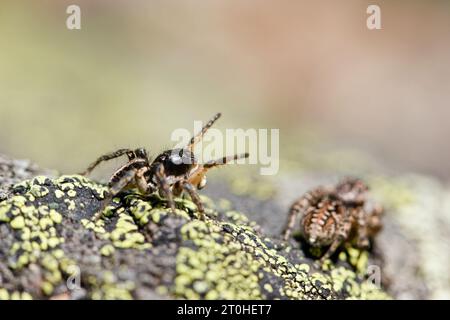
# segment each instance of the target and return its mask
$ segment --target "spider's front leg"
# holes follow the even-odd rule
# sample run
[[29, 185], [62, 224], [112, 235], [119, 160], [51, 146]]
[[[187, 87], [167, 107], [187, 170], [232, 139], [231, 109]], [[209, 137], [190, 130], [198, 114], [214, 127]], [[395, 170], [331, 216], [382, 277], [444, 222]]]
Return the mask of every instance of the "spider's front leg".
[[370, 237], [374, 236], [382, 229], [383, 225], [381, 219], [384, 213], [384, 209], [381, 205], [377, 204], [371, 208], [365, 209], [365, 211], [370, 213], [367, 215], [367, 232]]
[[357, 244], [358, 248], [363, 249], [368, 249], [370, 245], [370, 239], [376, 235], [380, 231], [382, 227], [381, 221], [381, 217], [383, 212], [383, 208], [379, 205], [375, 205], [369, 208], [365, 207], [361, 207], [357, 215]]
[[170, 187], [171, 187], [167, 178], [166, 177], [164, 167], [161, 163], [156, 170], [156, 175], [155, 175], [157, 180], [158, 186], [164, 197], [165, 197], [172, 212], [175, 213], [175, 204], [172, 191]]
[[289, 211], [288, 218], [286, 225], [283, 230], [282, 234], [283, 238], [284, 241], [288, 241], [293, 229], [294, 229], [296, 220], [300, 213], [302, 209], [302, 203], [303, 197], [294, 202]]
[[126, 154], [132, 154], [133, 150], [129, 149], [119, 149], [119, 150], [100, 156], [97, 160], [90, 164], [86, 170], [83, 172], [79, 174], [82, 175], [89, 175], [93, 170], [96, 167], [102, 162], [114, 159]]
[[285, 226], [282, 232], [283, 239], [287, 242], [295, 226], [296, 220], [300, 213], [305, 212], [308, 207], [312, 205], [316, 202], [320, 201], [321, 197], [326, 194], [326, 189], [320, 187], [308, 192], [296, 200], [291, 206], [288, 214], [288, 218]]
[[353, 209], [354, 218], [356, 222], [357, 228], [357, 233], [356, 246], [361, 249], [367, 249], [369, 246], [368, 225], [367, 216], [366, 212], [362, 207], [358, 207]]
[[[329, 258], [348, 237], [350, 233], [351, 227], [351, 220], [350, 213], [346, 210], [343, 218], [338, 224], [336, 234], [333, 241], [328, 249], [322, 257], [321, 256], [320, 263], [322, 264]], [[334, 212], [333, 217], [335, 221], [339, 221], [339, 216], [338, 218]]]
[[188, 147], [191, 152], [195, 151], [194, 150], [195, 145], [202, 139], [204, 135], [213, 124], [221, 117], [221, 113], [217, 113], [201, 130], [199, 133], [192, 137]]
[[135, 177], [135, 183], [138, 189], [143, 195], [147, 195], [152, 193], [156, 190], [149, 184], [148, 184], [144, 174], [149, 171], [149, 167], [144, 167], [138, 170], [137, 171]]

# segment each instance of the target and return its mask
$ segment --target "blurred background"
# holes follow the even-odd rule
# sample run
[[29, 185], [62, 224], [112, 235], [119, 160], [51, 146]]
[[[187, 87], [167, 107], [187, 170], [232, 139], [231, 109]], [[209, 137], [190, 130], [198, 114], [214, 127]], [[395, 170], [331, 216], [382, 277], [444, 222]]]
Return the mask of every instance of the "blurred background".
[[[447, 144], [450, 133], [450, 2], [446, 1], [254, 1], [86, 1], [1, 1], [0, 9], [0, 152], [16, 157], [31, 159], [41, 165], [67, 173], [78, 172], [99, 155], [120, 147], [146, 146], [153, 155], [172, 144], [169, 139], [173, 129], [181, 127], [192, 130], [193, 120], [207, 120], [217, 111], [224, 112], [217, 128], [280, 128], [280, 151], [289, 164], [307, 159], [313, 164], [342, 161], [343, 166], [351, 169], [355, 163], [343, 161], [344, 155], [353, 154], [358, 159], [376, 159], [395, 172], [415, 172], [429, 174], [445, 181], [450, 177], [450, 149]], [[381, 6], [382, 30], [368, 31], [366, 8], [370, 3]], [[81, 30], [67, 30], [66, 25], [66, 7], [74, 3], [81, 7]]]
[[[280, 128], [280, 176], [247, 178], [249, 166], [220, 171], [229, 174], [233, 193], [227, 198], [269, 231], [277, 234], [291, 200], [322, 181], [314, 173], [321, 172], [325, 184], [336, 174], [368, 175], [373, 194], [379, 195], [389, 212], [384, 219], [385, 227], [378, 242], [387, 262], [382, 270], [391, 278], [390, 291], [396, 298], [450, 298], [449, 252], [450, 244], [450, 124], [450, 2], [417, 0], [377, 1], [354, 0], [266, 1], [253, 0], [179, 1], [46, 0], [0, 1], [0, 152], [16, 158], [30, 159], [42, 166], [68, 174], [79, 172], [100, 155], [119, 148], [144, 146], [154, 155], [173, 145], [169, 137], [175, 128], [193, 129], [193, 120], [207, 120], [219, 110], [224, 114], [217, 128]], [[382, 30], [368, 30], [366, 9], [371, 3], [381, 6]], [[71, 3], [81, 6], [81, 30], [68, 30], [66, 9]], [[227, 196], [224, 181], [217, 176], [210, 179], [205, 194]], [[106, 179], [123, 159], [119, 159], [95, 171], [94, 178]]]

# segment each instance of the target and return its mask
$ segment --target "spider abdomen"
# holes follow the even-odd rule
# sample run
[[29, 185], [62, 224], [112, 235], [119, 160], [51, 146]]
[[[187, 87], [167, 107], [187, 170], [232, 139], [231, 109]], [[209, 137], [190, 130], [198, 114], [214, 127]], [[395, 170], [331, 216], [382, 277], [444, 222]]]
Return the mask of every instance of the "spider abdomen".
[[326, 194], [321, 197], [317, 198], [315, 202], [310, 203], [304, 212], [304, 214], [301, 220], [301, 229], [303, 237], [310, 245], [319, 247], [329, 245], [333, 242], [337, 227], [342, 219], [344, 207], [337, 201], [329, 198], [331, 196]]
[[347, 178], [331, 188], [320, 187], [308, 192], [294, 202], [290, 209], [286, 226], [283, 232], [284, 241], [288, 239], [295, 225], [296, 217], [301, 214], [300, 232], [305, 241], [312, 247], [329, 247], [321, 258], [322, 262], [329, 257], [344, 243], [348, 243], [360, 249], [367, 249], [371, 247], [371, 241], [382, 227], [381, 217], [383, 213], [383, 207], [370, 201], [367, 196], [368, 187], [362, 180], [354, 178]]

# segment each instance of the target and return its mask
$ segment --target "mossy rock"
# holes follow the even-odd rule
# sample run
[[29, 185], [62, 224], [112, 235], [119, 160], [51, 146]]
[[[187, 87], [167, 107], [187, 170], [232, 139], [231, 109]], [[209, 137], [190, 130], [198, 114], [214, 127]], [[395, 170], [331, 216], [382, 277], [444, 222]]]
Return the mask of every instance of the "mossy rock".
[[390, 296], [370, 282], [364, 274], [368, 261], [368, 252], [357, 252], [351, 248], [342, 252], [337, 259], [319, 267], [296, 246], [265, 235], [258, 226], [242, 213], [233, 210], [226, 201], [216, 204], [207, 197], [201, 197], [206, 205], [207, 220], [199, 220], [195, 205], [189, 199], [177, 199], [177, 212], [172, 214], [166, 207], [166, 202], [155, 195], [144, 197], [132, 191], [120, 194], [105, 211], [104, 217], [100, 221], [92, 222], [92, 216], [100, 207], [106, 187], [84, 177], [73, 175], [55, 179], [39, 176], [15, 185], [9, 198], [0, 203], [0, 299], [71, 299], [146, 299], [171, 298], [206, 299], [384, 299]]

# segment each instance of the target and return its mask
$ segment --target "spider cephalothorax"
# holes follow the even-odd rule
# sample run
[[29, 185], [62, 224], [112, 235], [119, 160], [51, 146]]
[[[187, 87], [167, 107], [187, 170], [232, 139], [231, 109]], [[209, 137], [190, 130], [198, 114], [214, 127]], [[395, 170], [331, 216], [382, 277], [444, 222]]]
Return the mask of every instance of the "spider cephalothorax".
[[202, 138], [207, 131], [222, 114], [218, 113], [205, 125], [199, 133], [192, 137], [189, 144], [184, 148], [173, 149], [164, 151], [151, 162], [150, 162], [146, 151], [141, 148], [133, 150], [129, 149], [120, 149], [115, 152], [104, 155], [100, 157], [93, 163], [88, 168], [83, 174], [89, 174], [96, 166], [102, 162], [125, 155], [128, 157], [128, 162], [117, 170], [112, 176], [109, 182], [109, 191], [104, 201], [100, 211], [95, 215], [94, 219], [100, 218], [102, 212], [112, 199], [116, 195], [122, 190], [129, 187], [137, 187], [140, 192], [144, 194], [148, 194], [158, 191], [162, 197], [166, 199], [171, 210], [175, 211], [175, 203], [172, 197], [179, 196], [184, 190], [188, 193], [198, 208], [202, 219], [204, 216], [204, 208], [197, 191], [206, 185], [206, 174], [209, 169], [226, 164], [234, 160], [248, 157], [248, 153], [225, 157], [207, 162], [203, 164], [198, 163], [194, 153], [194, 147]]
[[366, 249], [369, 245], [369, 238], [373, 237], [381, 228], [381, 220], [382, 208], [367, 201], [367, 195], [368, 187], [359, 179], [348, 178], [339, 183], [333, 188], [328, 189], [321, 187], [308, 192], [292, 204], [289, 213], [287, 225], [283, 232], [283, 238], [287, 241], [294, 227], [297, 216], [301, 215], [300, 229], [302, 236], [308, 244], [314, 247], [329, 247], [320, 260], [323, 261], [331, 256], [343, 242], [354, 242], [357, 247]]
[[346, 178], [337, 184], [335, 188], [336, 192], [342, 200], [348, 205], [359, 206], [364, 204], [367, 199], [368, 187], [362, 180], [355, 178]]

